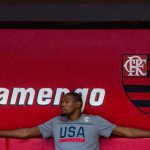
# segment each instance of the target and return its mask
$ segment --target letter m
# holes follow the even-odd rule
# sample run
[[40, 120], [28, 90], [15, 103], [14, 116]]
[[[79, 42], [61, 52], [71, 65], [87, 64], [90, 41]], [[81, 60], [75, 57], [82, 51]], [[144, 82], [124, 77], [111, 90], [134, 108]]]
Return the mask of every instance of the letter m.
[[26, 88], [28, 89], [22, 88], [14, 88], [12, 92], [12, 96], [10, 101], [10, 105], [15, 105], [18, 101], [18, 105], [24, 105], [26, 103], [28, 105], [32, 105], [33, 103], [35, 92], [36, 91], [32, 88]]

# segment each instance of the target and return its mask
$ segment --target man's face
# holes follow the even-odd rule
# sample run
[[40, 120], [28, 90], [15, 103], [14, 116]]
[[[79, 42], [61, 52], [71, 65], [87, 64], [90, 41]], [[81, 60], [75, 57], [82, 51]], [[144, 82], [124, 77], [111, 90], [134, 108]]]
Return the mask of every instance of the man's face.
[[62, 114], [66, 115], [70, 115], [74, 113], [77, 108], [77, 105], [75, 100], [73, 96], [69, 95], [65, 95], [62, 100], [61, 106], [62, 110]]

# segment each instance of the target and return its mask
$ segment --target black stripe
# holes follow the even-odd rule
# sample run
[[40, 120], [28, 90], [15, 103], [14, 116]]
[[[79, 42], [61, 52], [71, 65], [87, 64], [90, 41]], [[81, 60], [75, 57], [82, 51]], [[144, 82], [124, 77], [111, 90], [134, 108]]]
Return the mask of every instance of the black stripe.
[[146, 61], [150, 62], [150, 54], [148, 54], [147, 58], [148, 56], [148, 60]]
[[150, 20], [149, 22], [143, 21], [144, 22], [134, 21], [114, 21], [19, 21], [0, 21], [0, 28], [11, 29], [149, 29], [150, 27]]
[[147, 76], [150, 77], [150, 70], [147, 70]]
[[140, 107], [150, 107], [150, 100], [132, 100], [132, 102], [133, 102], [135, 106]]
[[126, 92], [150, 92], [150, 85], [124, 85], [124, 88]]

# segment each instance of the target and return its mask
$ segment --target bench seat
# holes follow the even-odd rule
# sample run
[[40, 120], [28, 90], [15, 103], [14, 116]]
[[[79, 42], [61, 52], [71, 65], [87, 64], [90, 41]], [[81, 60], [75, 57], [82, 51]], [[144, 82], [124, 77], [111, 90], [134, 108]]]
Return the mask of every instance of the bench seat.
[[[27, 140], [8, 138], [9, 139], [1, 138], [0, 139], [0, 150], [55, 150], [54, 146], [54, 142], [53, 139], [48, 139], [46, 140], [41, 138], [25, 139]], [[103, 150], [150, 150], [150, 138], [136, 138], [132, 139], [126, 138], [113, 138], [115, 137], [107, 139], [102, 138], [100, 141], [100, 149]]]

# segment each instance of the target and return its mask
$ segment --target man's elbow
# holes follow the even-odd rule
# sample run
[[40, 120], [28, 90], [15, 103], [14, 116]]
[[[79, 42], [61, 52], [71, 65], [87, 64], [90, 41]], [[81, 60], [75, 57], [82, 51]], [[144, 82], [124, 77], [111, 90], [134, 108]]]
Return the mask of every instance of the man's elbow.
[[12, 135], [15, 135], [11, 137], [14, 137], [24, 139], [33, 138], [37, 137], [41, 137], [42, 136], [40, 131], [38, 127], [34, 127], [30, 128], [26, 128], [18, 129], [12, 132], [15, 133]]
[[133, 132], [129, 130], [126, 130], [123, 134], [124, 137], [130, 138], [134, 138], [135, 136]]

